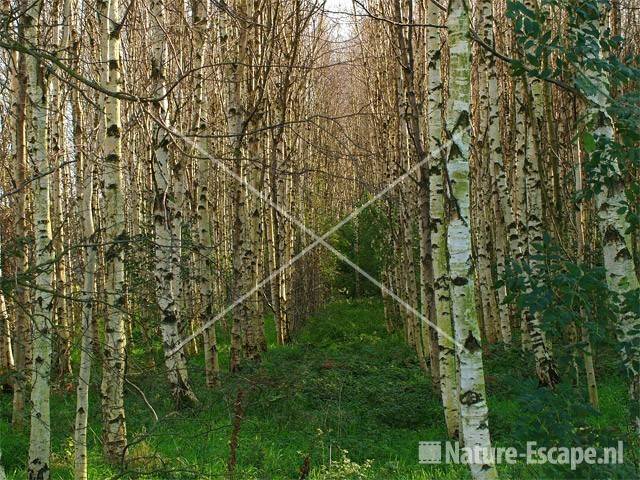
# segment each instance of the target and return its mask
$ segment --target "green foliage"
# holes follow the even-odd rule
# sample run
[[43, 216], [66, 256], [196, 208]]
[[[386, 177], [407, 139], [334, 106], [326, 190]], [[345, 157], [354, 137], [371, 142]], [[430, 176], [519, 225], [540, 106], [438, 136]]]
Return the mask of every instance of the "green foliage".
[[[28, 451], [29, 445], [29, 438], [28, 433], [14, 432], [11, 431], [10, 423], [11, 421], [10, 411], [7, 407], [11, 404], [9, 403], [2, 411], [2, 415], [0, 418], [0, 444], [2, 451], [2, 463], [8, 476], [13, 472], [23, 470], [24, 466], [24, 454]], [[2, 401], [2, 405], [6, 404], [7, 396], [3, 394]]]
[[[350, 260], [376, 279], [380, 280], [381, 271], [390, 254], [390, 247], [387, 242], [391, 235], [388, 217], [385, 213], [377, 204], [373, 203], [365, 208], [352, 220], [337, 231], [331, 240], [333, 246]], [[348, 298], [379, 296], [379, 289], [345, 262], [338, 260], [335, 265], [335, 274], [333, 278], [334, 287], [339, 293]], [[364, 198], [359, 205], [364, 204], [369, 198]]]
[[[623, 179], [626, 188], [627, 204], [620, 213], [625, 215], [632, 230], [637, 230], [639, 223], [637, 207], [640, 202], [640, 187], [633, 174], [640, 166], [640, 109], [638, 109], [640, 72], [637, 54], [621, 58], [624, 42], [622, 38], [613, 36], [608, 28], [606, 13], [610, 7], [609, 0], [542, 0], [540, 8], [532, 10], [519, 1], [509, 0], [507, 4], [507, 16], [513, 23], [520, 55], [512, 64], [512, 73], [516, 76], [524, 74], [558, 84], [564, 89], [572, 90], [577, 96], [587, 100], [587, 106], [599, 108], [603, 105], [590, 105], [589, 97], [598, 93], [606, 101], [607, 112], [615, 126], [615, 136], [611, 137], [599, 130], [601, 119], [599, 114], [583, 119], [583, 132], [575, 137], [581, 139], [583, 148], [587, 156], [584, 167], [587, 181], [583, 192], [578, 192], [579, 198], [590, 198], [602, 191], [603, 187]], [[566, 28], [557, 29], [550, 17], [561, 13], [566, 20]]]
[[594, 447], [598, 449], [617, 446], [617, 441], [624, 441], [625, 464], [611, 465], [578, 465], [576, 471], [567, 466], [546, 464], [528, 465], [522, 474], [524, 478], [567, 479], [634, 478], [634, 444], [627, 436], [628, 412], [622, 404], [627, 395], [625, 384], [620, 374], [618, 355], [613, 349], [602, 347], [596, 365], [600, 398], [600, 410], [596, 411], [588, 403], [586, 393], [581, 388], [577, 389], [567, 377], [553, 390], [538, 387], [538, 382], [530, 373], [534, 368], [532, 354], [514, 349], [505, 350], [496, 344], [485, 354], [491, 430], [495, 446], [514, 446], [521, 452], [526, 451], [527, 442], [536, 442], [537, 446]]
[[[512, 441], [524, 448], [527, 441], [537, 441], [540, 446], [587, 446], [602, 447], [615, 446], [619, 440], [633, 446], [624, 426], [628, 420], [620, 420], [603, 428], [597, 418], [604, 413], [593, 410], [587, 400], [585, 380], [576, 376], [575, 364], [581, 364], [585, 346], [577, 337], [572, 344], [567, 340], [570, 328], [583, 328], [587, 330], [592, 345], [599, 356], [596, 364], [598, 381], [603, 382], [603, 376], [613, 374], [622, 378], [623, 371], [615, 339], [615, 316], [618, 307], [607, 285], [604, 270], [601, 266], [594, 267], [569, 259], [564, 251], [547, 236], [543, 245], [537, 245], [531, 258], [538, 262], [515, 262], [510, 265], [505, 277], [509, 294], [506, 301], [515, 305], [519, 318], [526, 309], [533, 315], [538, 314], [542, 320], [541, 326], [550, 340], [554, 342], [554, 357], [560, 369], [562, 382], [553, 390], [537, 388], [535, 379], [504, 376], [509, 390], [517, 399], [521, 409], [510, 426]], [[632, 473], [630, 465], [580, 465], [575, 472], [568, 467], [554, 466], [554, 475], [558, 478], [624, 478]], [[533, 365], [522, 365], [519, 371], [533, 371]], [[540, 466], [541, 471], [550, 476], [550, 465]], [[622, 389], [618, 399], [625, 395]], [[609, 352], [605, 358], [602, 351]]]
[[[569, 382], [561, 383], [554, 391], [543, 388], [537, 388], [535, 380], [528, 379], [514, 388], [521, 391], [517, 403], [522, 406], [517, 415], [513, 417], [511, 440], [509, 444], [517, 446], [520, 451], [526, 451], [527, 442], [536, 442], [537, 446], [554, 447], [593, 447], [601, 451], [606, 447], [616, 447], [619, 441], [626, 441], [627, 455], [631, 456], [632, 443], [627, 441], [624, 430], [613, 427], [601, 428], [598, 424], [598, 419], [602, 414], [594, 410]], [[567, 465], [558, 465], [544, 464], [539, 467], [545, 478], [589, 479], [610, 478], [632, 478], [634, 471], [633, 463], [629, 461], [625, 464], [603, 465], [579, 464], [574, 471]]]
[[[270, 348], [259, 367], [245, 368], [237, 377], [224, 373], [220, 389], [205, 389], [201, 355], [189, 357], [190, 377], [201, 404], [193, 408], [174, 412], [162, 368], [150, 368], [150, 362], [161, 365], [161, 356], [144, 354], [138, 339], [132, 341], [128, 363], [128, 379], [143, 391], [160, 418], [157, 423], [141, 394], [127, 384], [126, 398], [130, 451], [129, 463], [123, 473], [101, 461], [99, 375], [94, 375], [90, 388], [89, 477], [99, 479], [119, 478], [157, 480], [226, 478], [234, 403], [239, 388], [245, 392], [244, 417], [240, 429], [236, 478], [244, 480], [295, 480], [308, 457], [311, 479], [424, 480], [454, 480], [471, 478], [465, 465], [419, 465], [417, 455], [418, 441], [447, 439], [439, 397], [419, 367], [413, 351], [404, 344], [400, 334], [387, 335], [379, 300], [338, 301], [305, 323], [290, 346], [275, 346], [273, 322], [266, 322]], [[500, 446], [518, 444], [525, 430], [536, 438], [543, 438], [550, 424], [564, 422], [552, 438], [569, 440], [572, 429], [588, 427], [604, 445], [608, 428], [614, 436], [627, 424], [624, 385], [616, 369], [609, 369], [609, 355], [599, 360], [601, 384], [601, 413], [597, 415], [568, 400], [554, 406], [555, 396], [538, 396], [538, 389], [530, 378], [530, 355], [494, 347], [486, 354], [487, 382], [492, 438]], [[70, 464], [75, 393], [55, 389], [52, 397], [53, 425], [52, 479], [72, 479]], [[11, 395], [0, 396], [0, 444], [10, 479], [24, 478], [28, 436], [11, 432], [8, 426], [11, 408]], [[558, 467], [528, 466], [520, 464], [499, 466], [500, 478], [533, 480], [562, 478], [566, 471]], [[228, 337], [221, 333], [221, 357], [223, 373], [228, 365]], [[599, 470], [601, 478], [616, 478], [619, 472]]]
[[538, 262], [512, 262], [508, 267], [504, 278], [508, 292], [505, 302], [513, 304], [516, 308], [518, 317], [527, 309], [532, 315], [538, 314], [542, 320], [542, 327], [548, 337], [561, 345], [555, 355], [557, 360], [564, 369], [569, 369], [574, 355], [581, 353], [585, 346], [578, 339], [572, 344], [566, 343], [568, 328], [581, 327], [588, 331], [591, 341], [597, 348], [601, 346], [611, 346], [610, 338], [616, 337], [614, 332], [616, 306], [606, 282], [604, 269], [600, 266], [592, 266], [567, 258], [566, 252], [545, 235], [544, 245], [536, 245], [530, 258]]

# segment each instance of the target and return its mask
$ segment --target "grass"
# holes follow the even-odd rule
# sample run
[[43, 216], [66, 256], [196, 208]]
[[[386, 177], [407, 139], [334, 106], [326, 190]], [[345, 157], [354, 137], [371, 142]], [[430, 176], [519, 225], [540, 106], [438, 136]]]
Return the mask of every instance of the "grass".
[[[386, 334], [380, 303], [376, 301], [342, 301], [331, 304], [306, 324], [290, 346], [273, 346], [274, 331], [269, 321], [268, 335], [271, 345], [261, 364], [236, 376], [223, 375], [221, 389], [205, 389], [201, 354], [190, 358], [190, 375], [201, 404], [175, 413], [165, 386], [159, 347], [149, 353], [142, 340], [134, 337], [129, 364], [129, 379], [145, 393], [149, 406], [134, 388], [126, 388], [128, 433], [131, 444], [125, 478], [170, 479], [213, 479], [226, 477], [234, 403], [239, 389], [244, 393], [244, 414], [240, 427], [236, 479], [297, 479], [307, 456], [313, 479], [356, 479], [413, 480], [470, 478], [466, 467], [454, 465], [419, 465], [417, 455], [418, 441], [446, 440], [446, 431], [438, 396], [399, 335]], [[530, 356], [496, 347], [486, 351], [487, 386], [491, 413], [490, 424], [495, 445], [523, 445], [524, 439], [539, 438], [547, 442], [600, 442], [603, 446], [624, 435], [624, 427], [627, 423], [626, 390], [617, 369], [602, 361], [607, 371], [599, 371], [601, 407], [599, 414], [586, 408], [581, 393], [569, 387], [550, 393], [539, 390], [532, 380]], [[52, 479], [72, 479], [74, 402], [74, 388], [57, 389], [52, 396]], [[499, 466], [501, 478], [632, 478], [631, 466], [580, 468], [573, 472], [564, 467], [519, 465]], [[24, 478], [28, 436], [9, 431], [10, 395], [0, 398], [0, 442], [9, 478]], [[101, 461], [99, 395], [99, 379], [95, 374], [91, 392], [89, 476], [96, 479], [114, 478], [122, 473]], [[222, 368], [226, 367], [229, 352], [222, 347]], [[155, 421], [150, 404], [160, 419]]]

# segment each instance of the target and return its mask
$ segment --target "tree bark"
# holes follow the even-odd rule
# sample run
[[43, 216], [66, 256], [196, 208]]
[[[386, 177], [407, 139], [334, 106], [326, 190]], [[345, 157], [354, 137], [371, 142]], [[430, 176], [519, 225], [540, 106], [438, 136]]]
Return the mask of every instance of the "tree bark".
[[[125, 289], [124, 252], [127, 235], [124, 213], [125, 208], [122, 181], [122, 142], [121, 105], [118, 97], [107, 95], [104, 100], [105, 122], [105, 137], [103, 147], [104, 160], [103, 173], [105, 214], [104, 212], [105, 271], [106, 311], [103, 356], [103, 373], [101, 387], [103, 422], [103, 447], [105, 459], [112, 464], [122, 464], [126, 453], [127, 436], [124, 400], [124, 386], [126, 363], [126, 337], [124, 321]], [[98, 9], [105, 52], [103, 60], [105, 70], [103, 80], [111, 92], [120, 92], [122, 87], [121, 66], [121, 23], [120, 0], [98, 0]]]
[[[50, 473], [51, 429], [50, 414], [51, 338], [53, 323], [53, 264], [50, 210], [50, 176], [46, 173], [50, 168], [48, 145], [47, 116], [47, 77], [37, 58], [29, 55], [26, 60], [27, 76], [27, 91], [31, 107], [27, 132], [27, 151], [35, 176], [40, 176], [34, 184], [33, 198], [34, 206], [33, 218], [35, 226], [35, 260], [38, 270], [35, 280], [34, 306], [32, 319], [33, 341], [32, 379], [30, 400], [31, 408], [31, 425], [29, 449], [28, 478], [35, 480], [48, 480]], [[39, 45], [41, 30], [42, 0], [39, 0], [27, 7], [24, 16], [24, 35], [29, 43]]]
[[74, 479], [79, 480], [87, 480], [87, 437], [89, 406], [89, 391], [92, 360], [94, 349], [95, 322], [93, 316], [93, 306], [95, 286], [95, 275], [97, 264], [97, 242], [93, 217], [93, 163], [90, 155], [84, 156], [83, 127], [83, 113], [78, 91], [73, 89], [72, 96], [73, 133], [76, 152], [76, 163], [80, 176], [78, 188], [78, 199], [79, 215], [83, 220], [83, 233], [86, 255], [86, 264], [84, 274], [84, 283], [82, 291], [82, 313], [80, 359], [76, 396], [76, 413], [74, 433]]
[[[470, 21], [464, 0], [452, 0], [449, 5], [447, 23], [450, 49], [449, 72], [449, 96], [447, 106], [447, 131], [452, 142], [447, 160], [447, 170], [451, 188], [452, 199], [457, 207], [449, 224], [447, 242], [450, 258], [452, 310], [459, 365], [459, 392], [461, 429], [465, 447], [480, 448], [486, 452], [490, 452], [491, 444], [488, 423], [488, 410], [485, 387], [480, 331], [475, 308], [471, 253], [469, 157], [470, 141], [470, 63], [471, 49], [469, 43]], [[470, 463], [471, 472], [474, 479], [497, 479], [497, 471], [490, 457], [479, 463], [475, 462]]]
[[172, 143], [171, 137], [165, 126], [170, 122], [168, 110], [169, 106], [164, 69], [166, 61], [165, 12], [164, 0], [153, 0], [150, 5], [151, 15], [151, 78], [156, 96], [162, 100], [153, 102], [154, 115], [157, 119], [153, 129], [153, 150], [155, 199], [154, 203], [156, 295], [161, 317], [160, 324], [167, 377], [176, 406], [196, 403], [197, 399], [189, 384], [185, 354], [183, 348], [176, 349], [181, 342], [178, 326], [179, 309], [176, 300], [175, 284], [176, 276], [175, 262], [179, 261], [178, 244], [179, 239], [175, 234], [174, 217], [180, 209], [175, 203], [171, 182], [172, 177], [170, 148]]

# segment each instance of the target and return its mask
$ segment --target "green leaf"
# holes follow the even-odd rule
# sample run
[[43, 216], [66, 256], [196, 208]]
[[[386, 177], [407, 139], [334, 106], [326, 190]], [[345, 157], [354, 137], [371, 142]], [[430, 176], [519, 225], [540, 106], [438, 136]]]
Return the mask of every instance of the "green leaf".
[[592, 134], [588, 133], [584, 133], [582, 137], [582, 140], [585, 151], [588, 153], [595, 151], [596, 147], [596, 143], [594, 138]]

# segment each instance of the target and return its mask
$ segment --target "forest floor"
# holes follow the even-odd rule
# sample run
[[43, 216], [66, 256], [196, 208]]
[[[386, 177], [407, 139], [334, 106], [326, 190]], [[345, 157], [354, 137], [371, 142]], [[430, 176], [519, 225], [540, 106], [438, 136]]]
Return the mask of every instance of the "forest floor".
[[[386, 334], [379, 301], [336, 301], [306, 323], [290, 346], [272, 345], [258, 368], [244, 370], [237, 377], [223, 375], [221, 389], [205, 389], [201, 354], [190, 359], [190, 375], [201, 404], [175, 413], [162, 378], [160, 349], [153, 355], [144, 354], [135, 344], [145, 340], [134, 338], [130, 348], [129, 377], [132, 383], [126, 390], [128, 433], [131, 444], [126, 472], [122, 473], [101, 462], [99, 398], [99, 378], [94, 374], [91, 397], [89, 478], [208, 479], [226, 478], [238, 390], [242, 390], [242, 417], [239, 426], [235, 479], [299, 479], [301, 470], [310, 469], [309, 479], [348, 479], [413, 480], [470, 478], [465, 465], [419, 465], [418, 460], [418, 441], [446, 441], [442, 409], [429, 379], [420, 369], [412, 351], [405, 346], [399, 334]], [[496, 347], [485, 352], [492, 438], [497, 445], [522, 447], [524, 440], [539, 440], [540, 444], [616, 445], [627, 424], [626, 390], [615, 361], [598, 360], [601, 412], [592, 411], [569, 384], [552, 393], [537, 388], [531, 374], [533, 368], [521, 353]], [[53, 426], [53, 479], [72, 479], [74, 405], [75, 391], [72, 383], [54, 393], [52, 401], [56, 422]], [[519, 464], [499, 467], [501, 478], [525, 479], [558, 478], [632, 478], [631, 465], [577, 467], [575, 471], [560, 466]], [[9, 432], [10, 394], [0, 398], [0, 438], [4, 464], [11, 478], [23, 478], [29, 437]], [[221, 347], [222, 370], [226, 372], [228, 351]], [[267, 332], [273, 345], [274, 331]]]

